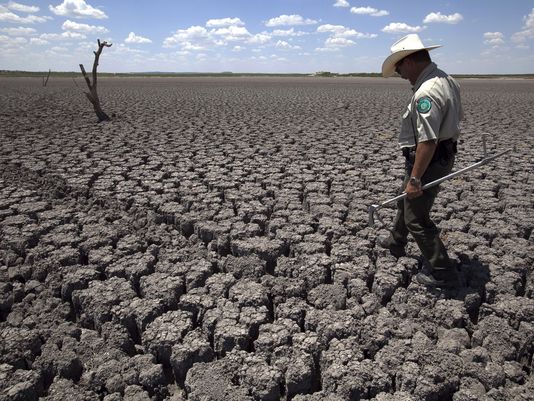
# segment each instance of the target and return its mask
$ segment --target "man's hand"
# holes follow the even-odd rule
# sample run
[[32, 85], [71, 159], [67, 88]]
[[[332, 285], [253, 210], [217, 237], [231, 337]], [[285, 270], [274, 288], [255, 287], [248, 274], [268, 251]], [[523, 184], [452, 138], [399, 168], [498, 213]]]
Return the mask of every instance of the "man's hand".
[[[419, 178], [423, 176], [432, 158], [437, 146], [437, 141], [426, 141], [420, 142], [417, 146], [415, 157], [414, 165], [411, 172], [412, 177], [417, 177]], [[416, 184], [410, 180], [407, 185], [405, 189], [406, 194], [408, 199], [412, 199], [421, 196], [423, 192], [420, 183]]]
[[409, 181], [405, 189], [405, 193], [407, 194], [407, 198], [409, 199], [413, 199], [418, 197], [422, 195], [423, 193], [422, 188], [421, 190], [421, 185], [416, 185]]

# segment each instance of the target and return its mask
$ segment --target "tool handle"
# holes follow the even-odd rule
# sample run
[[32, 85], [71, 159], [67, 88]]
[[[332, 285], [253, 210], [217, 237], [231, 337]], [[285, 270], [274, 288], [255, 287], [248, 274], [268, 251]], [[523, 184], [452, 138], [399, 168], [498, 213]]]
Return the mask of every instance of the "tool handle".
[[[484, 158], [478, 162], [452, 173], [426, 184], [422, 188], [422, 190], [428, 189], [441, 183], [442, 182], [457, 176], [463, 173], [478, 167], [484, 165], [497, 158], [503, 155], [512, 151], [512, 149], [508, 149], [502, 152], [496, 154], [492, 156], [487, 156], [486, 149], [485, 139], [483, 136]], [[383, 223], [378, 213], [379, 209], [388, 204], [405, 198], [407, 195], [405, 192], [399, 195], [380, 204], [368, 206], [369, 222], [369, 226], [374, 226], [375, 220], [374, 222], [375, 215]]]
[[511, 151], [513, 149], [508, 149], [500, 153], [485, 158], [478, 162], [457, 171], [426, 184], [422, 188], [422, 190], [428, 189], [441, 183], [442, 182], [455, 177], [473, 169], [477, 168], [488, 163], [493, 160]]
[[[511, 151], [513, 149], [508, 149], [492, 156], [487, 157], [478, 162], [457, 171], [435, 180], [429, 183], [425, 184], [421, 189], [424, 190], [435, 186], [449, 179], [453, 178], [466, 172], [479, 167], [486, 164], [495, 159]], [[382, 207], [388, 204], [404, 198], [408, 195], [405, 192], [399, 195], [382, 203], [375, 208], [375, 211]]]

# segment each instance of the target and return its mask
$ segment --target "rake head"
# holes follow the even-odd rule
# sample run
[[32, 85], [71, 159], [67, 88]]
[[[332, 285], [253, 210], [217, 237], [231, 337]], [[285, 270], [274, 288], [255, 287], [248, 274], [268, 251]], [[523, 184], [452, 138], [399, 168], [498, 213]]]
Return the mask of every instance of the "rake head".
[[383, 225], [385, 224], [378, 213], [378, 209], [380, 208], [380, 205], [375, 204], [368, 206], [368, 214], [369, 212], [368, 218], [368, 222], [369, 226], [374, 227], [375, 225], [375, 215], [379, 222]]

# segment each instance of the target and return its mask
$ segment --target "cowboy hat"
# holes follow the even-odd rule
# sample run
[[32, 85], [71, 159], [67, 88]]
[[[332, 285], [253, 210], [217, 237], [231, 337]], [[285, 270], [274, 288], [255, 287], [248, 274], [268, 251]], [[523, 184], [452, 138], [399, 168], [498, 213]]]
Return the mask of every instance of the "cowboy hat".
[[382, 67], [382, 75], [387, 78], [392, 76], [395, 71], [395, 65], [402, 59], [411, 54], [421, 50], [430, 50], [441, 47], [441, 45], [424, 46], [421, 40], [417, 34], [408, 34], [394, 43], [391, 47], [391, 54], [384, 60]]

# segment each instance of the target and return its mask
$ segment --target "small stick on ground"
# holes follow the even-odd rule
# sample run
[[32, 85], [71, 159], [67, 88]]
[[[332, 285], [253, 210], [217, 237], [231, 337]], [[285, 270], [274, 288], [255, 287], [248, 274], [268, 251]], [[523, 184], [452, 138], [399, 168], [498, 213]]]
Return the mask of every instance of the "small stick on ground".
[[89, 89], [89, 92], [85, 92], [86, 96], [92, 104], [95, 112], [98, 118], [99, 122], [110, 120], [109, 116], [102, 110], [97, 92], [97, 68], [100, 55], [104, 47], [109, 47], [113, 46], [105, 41], [101, 43], [99, 39], [97, 39], [98, 46], [98, 50], [94, 52], [95, 56], [92, 73], [92, 83], [87, 75], [83, 64], [79, 65], [85, 80]]

